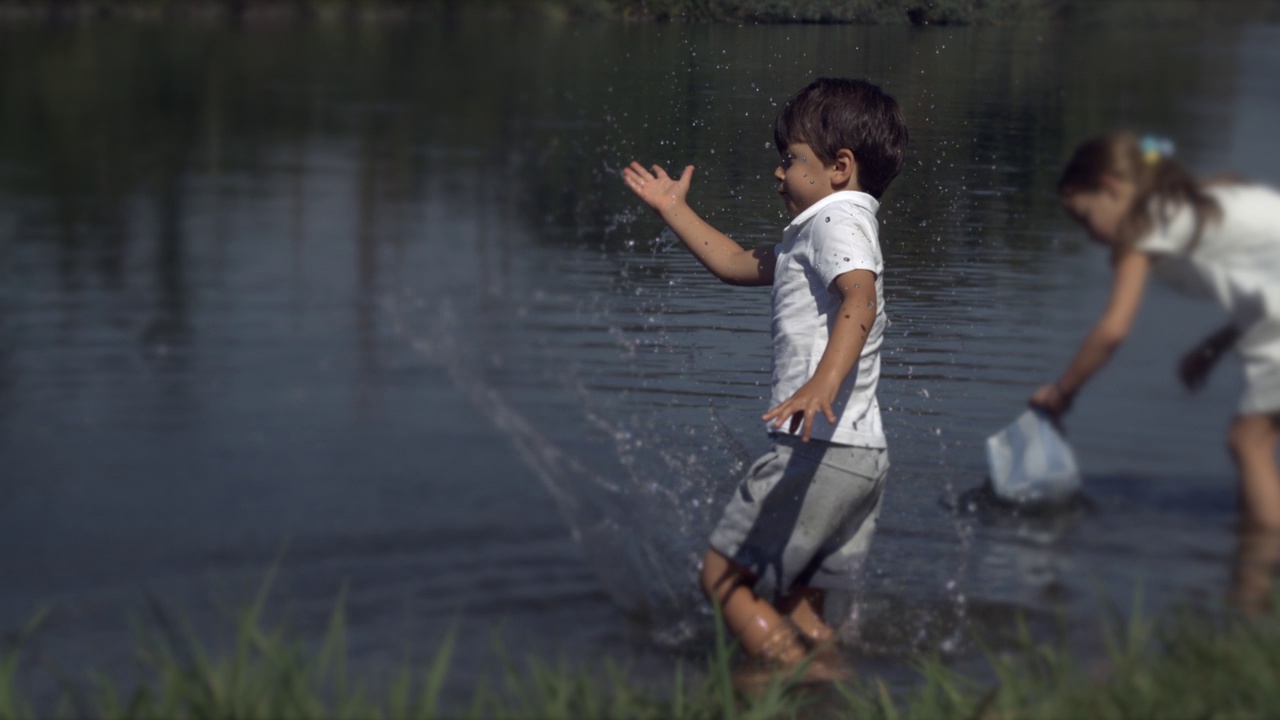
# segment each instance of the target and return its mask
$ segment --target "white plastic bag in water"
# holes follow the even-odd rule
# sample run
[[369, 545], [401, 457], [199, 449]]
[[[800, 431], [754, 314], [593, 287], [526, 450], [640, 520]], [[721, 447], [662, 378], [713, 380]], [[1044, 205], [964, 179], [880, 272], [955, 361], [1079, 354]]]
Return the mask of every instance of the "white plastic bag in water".
[[1081, 489], [1081, 479], [1073, 452], [1047, 415], [1038, 410], [1028, 410], [1013, 423], [986, 439], [986, 450], [992, 487], [998, 497], [1015, 503], [1056, 503], [1067, 499]]

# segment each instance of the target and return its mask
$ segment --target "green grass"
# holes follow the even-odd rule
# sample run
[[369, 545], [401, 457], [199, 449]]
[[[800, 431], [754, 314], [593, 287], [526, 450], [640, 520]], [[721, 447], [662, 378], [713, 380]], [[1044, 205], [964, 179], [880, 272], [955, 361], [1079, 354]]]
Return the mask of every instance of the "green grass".
[[[494, 674], [478, 683], [465, 707], [442, 707], [441, 699], [454, 651], [454, 634], [447, 635], [424, 670], [401, 669], [393, 678], [352, 677], [347, 668], [345, 596], [338, 597], [320, 647], [308, 651], [288, 622], [267, 623], [265, 614], [274, 572], [253, 600], [231, 620], [232, 644], [224, 654], [212, 654], [193, 631], [152, 598], [150, 623], [138, 626], [136, 652], [142, 679], [133, 687], [119, 687], [103, 673], [91, 672], [84, 679], [54, 676], [63, 689], [59, 714], [70, 717], [161, 719], [231, 718], [285, 720], [319, 718], [374, 720], [381, 718], [626, 718], [644, 719], [764, 718], [789, 716], [801, 703], [786, 695], [787, 683], [780, 681], [760, 698], [746, 703], [732, 688], [730, 670], [733, 651], [721, 627], [708, 666], [697, 681], [679, 665], [674, 669], [670, 697], [656, 698], [638, 691], [621, 666], [608, 661], [601, 672], [586, 673], [536, 658], [518, 664], [497, 647], [499, 658]], [[0, 720], [33, 720], [40, 717], [18, 683], [24, 648], [44, 620], [42, 613], [0, 648]]]
[[[659, 697], [639, 690], [622, 667], [608, 662], [602, 671], [585, 672], [535, 659], [519, 664], [501, 653], [494, 674], [477, 683], [463, 707], [442, 707], [441, 700], [454, 652], [454, 635], [446, 636], [425, 668], [401, 671], [393, 678], [354, 677], [347, 670], [345, 599], [338, 597], [321, 646], [308, 651], [286, 622], [269, 623], [263, 618], [272, 579], [232, 621], [233, 644], [222, 654], [213, 654], [158, 603], [153, 603], [151, 622], [139, 629], [136, 649], [143, 675], [134, 687], [119, 687], [101, 674], [89, 673], [88, 683], [65, 677], [61, 715], [100, 718], [273, 718], [523, 718], [744, 719], [794, 717], [1046, 719], [1105, 718], [1244, 718], [1272, 716], [1280, 706], [1280, 626], [1277, 615], [1216, 620], [1181, 612], [1158, 624], [1136, 617], [1105, 632], [1110, 651], [1105, 667], [1081, 668], [1062, 641], [1036, 642], [1021, 624], [1021, 641], [1014, 650], [986, 651], [992, 672], [984, 682], [956, 673], [936, 657], [920, 658], [918, 683], [894, 693], [878, 678], [861, 678], [850, 684], [814, 688], [781, 677], [756, 697], [743, 697], [733, 687], [734, 649], [720, 623], [704, 669], [692, 674], [676, 662], [668, 692]], [[0, 720], [37, 718], [19, 683], [23, 647], [42, 622], [38, 616], [0, 650]]]

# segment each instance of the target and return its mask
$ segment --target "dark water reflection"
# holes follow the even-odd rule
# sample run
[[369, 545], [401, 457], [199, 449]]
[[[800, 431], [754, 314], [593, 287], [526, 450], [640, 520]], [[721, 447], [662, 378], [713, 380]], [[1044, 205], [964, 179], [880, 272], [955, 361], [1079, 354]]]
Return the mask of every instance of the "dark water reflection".
[[1236, 170], [1275, 182], [1280, 170], [1277, 28], [1207, 27], [983, 29], [464, 24], [247, 30], [104, 23], [76, 28], [0, 27], [0, 459], [0, 627], [16, 627], [43, 603], [55, 610], [41, 641], [52, 654], [102, 666], [129, 656], [129, 615], [144, 612], [143, 587], [187, 611], [212, 637], [220, 604], [245, 598], [282, 551], [280, 594], [313, 632], [347, 582], [356, 662], [381, 667], [431, 650], [454, 621], [473, 639], [456, 664], [460, 689], [491, 661], [486, 633], [498, 626], [514, 653], [636, 656], [661, 675], [671, 654], [700, 651], [707, 626], [691, 571], [722, 498], [765, 439], [757, 422], [768, 392], [767, 293], [716, 286], [624, 191], [616, 172], [629, 159], [697, 167], [693, 200], [711, 220], [745, 242], [771, 242], [784, 222], [771, 179], [770, 122], [779, 101], [817, 74], [867, 75], [903, 101], [913, 133], [910, 166], [886, 197], [882, 214], [890, 327], [882, 393], [895, 467], [863, 605], [871, 667], [893, 668], [920, 648], [941, 646], [967, 657], [969, 629], [999, 634], [1015, 612], [1066, 615], [1086, 627], [1104, 596], [1124, 602], [1139, 582], [1150, 602], [1219, 603], [1232, 578], [1234, 487], [1222, 440], [1239, 385], [1238, 370], [1225, 367], [1202, 397], [1184, 398], [1172, 378], [1178, 352], [1217, 323], [1213, 310], [1155, 291], [1127, 348], [1082, 399], [1070, 425], [1093, 509], [1045, 518], [1012, 515], [966, 502], [983, 477], [982, 438], [1016, 415], [1029, 391], [1058, 370], [1104, 299], [1106, 263], [1063, 218], [1050, 189], [1063, 156], [1084, 135], [1118, 124], [1170, 133], [1197, 170]]

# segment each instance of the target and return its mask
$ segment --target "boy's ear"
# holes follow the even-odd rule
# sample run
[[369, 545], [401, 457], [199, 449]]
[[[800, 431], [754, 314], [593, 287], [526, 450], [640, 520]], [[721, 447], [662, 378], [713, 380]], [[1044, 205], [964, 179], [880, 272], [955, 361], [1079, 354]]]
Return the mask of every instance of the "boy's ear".
[[846, 186], [850, 189], [860, 189], [857, 180], [857, 164], [856, 159], [852, 151], [846, 148], [842, 148], [837, 151], [832, 167], [833, 171], [831, 178], [832, 184], [836, 186]]

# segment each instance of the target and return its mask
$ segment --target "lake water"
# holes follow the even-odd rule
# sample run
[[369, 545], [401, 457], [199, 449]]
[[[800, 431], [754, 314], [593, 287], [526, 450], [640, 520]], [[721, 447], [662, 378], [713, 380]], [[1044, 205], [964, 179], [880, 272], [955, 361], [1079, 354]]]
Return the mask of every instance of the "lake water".
[[1034, 387], [1055, 378], [1106, 299], [1107, 261], [1061, 213], [1052, 188], [1064, 157], [1083, 136], [1118, 125], [1169, 134], [1190, 167], [1280, 181], [1280, 28], [1196, 23], [1002, 28], [756, 27], [465, 22], [227, 28], [103, 22], [75, 27], [0, 25], [0, 631], [14, 630], [43, 606], [52, 612], [34, 644], [68, 671], [126, 667], [151, 594], [217, 645], [228, 637], [225, 613], [244, 603], [278, 565], [272, 607], [313, 641], [345, 586], [354, 666], [375, 670], [429, 657], [452, 626], [462, 640], [451, 679], [458, 698], [495, 664], [494, 633], [510, 652], [590, 665], [603, 654], [634, 663], [641, 677], [668, 678], [673, 659], [705, 652], [711, 623], [693, 580], [707, 535], [742, 470], [768, 443], [758, 419], [769, 396], [768, 290], [723, 287], [698, 267], [618, 180], [626, 161], [697, 166], [691, 203], [744, 245], [775, 240], [786, 220], [775, 192], [771, 123], [779, 103], [818, 74], [870, 77], [901, 100], [912, 132], [908, 166], [886, 195], [881, 213], [888, 328], [881, 396], [894, 466], [859, 609], [865, 644], [851, 652], [867, 670], [899, 675], [918, 652], [941, 649], [962, 663], [977, 656], [972, 635], [1002, 636], [1019, 612], [1044, 626], [1066, 617], [1083, 652], [1098, 648], [1099, 611], [1114, 603], [1220, 605], [1237, 561], [1234, 474], [1224, 447], [1241, 373], [1227, 361], [1201, 395], [1187, 396], [1173, 378], [1179, 352], [1220, 324], [1217, 311], [1153, 288], [1127, 346], [1079, 399], [1067, 426], [1085, 475], [1089, 507], [1047, 517], [1022, 517], [972, 501], [986, 474], [982, 439], [1016, 416]]

